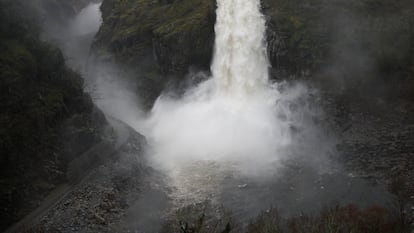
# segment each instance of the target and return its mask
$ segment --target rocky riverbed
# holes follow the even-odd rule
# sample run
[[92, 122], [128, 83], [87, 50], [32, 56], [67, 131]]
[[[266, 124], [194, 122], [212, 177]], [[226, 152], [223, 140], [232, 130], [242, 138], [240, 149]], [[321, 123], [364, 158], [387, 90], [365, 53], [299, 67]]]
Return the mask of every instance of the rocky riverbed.
[[145, 165], [144, 160], [144, 149], [145, 139], [140, 135], [134, 133], [130, 137], [127, 143], [122, 146], [118, 152], [99, 166], [90, 171], [88, 175], [78, 184], [56, 205], [51, 209], [47, 211], [36, 226], [30, 228], [27, 232], [113, 232], [119, 222], [127, 216], [129, 210], [142, 195], [147, 190], [157, 186], [157, 179], [154, 171]]
[[[361, 111], [361, 106], [355, 105], [342, 106], [335, 105], [336, 116], [332, 122], [341, 122], [335, 126], [340, 139], [337, 145], [339, 166], [330, 172], [321, 173], [301, 162], [285, 161], [284, 168], [277, 175], [274, 180], [258, 182], [238, 175], [226, 170], [226, 166], [212, 163], [202, 164], [194, 164], [171, 177], [165, 177], [147, 165], [144, 154], [144, 138], [135, 133], [116, 155], [108, 159], [101, 165], [93, 170], [69, 193], [59, 203], [46, 213], [37, 226], [31, 232], [159, 232], [165, 219], [169, 219], [170, 214], [195, 202], [201, 203], [207, 198], [214, 204], [230, 210], [234, 219], [247, 222], [261, 211], [275, 205], [283, 215], [287, 216], [305, 211], [310, 212], [334, 202], [342, 204], [353, 203], [363, 206], [378, 204], [393, 207], [396, 197], [388, 192], [388, 186], [396, 179], [404, 177], [407, 184], [402, 191], [408, 195], [407, 206], [409, 211], [414, 197], [413, 186], [414, 118], [412, 118], [413, 108], [408, 104], [393, 107], [394, 111], [389, 111], [385, 114], [374, 114], [379, 111]], [[169, 183], [172, 178], [176, 178], [175, 182]]]

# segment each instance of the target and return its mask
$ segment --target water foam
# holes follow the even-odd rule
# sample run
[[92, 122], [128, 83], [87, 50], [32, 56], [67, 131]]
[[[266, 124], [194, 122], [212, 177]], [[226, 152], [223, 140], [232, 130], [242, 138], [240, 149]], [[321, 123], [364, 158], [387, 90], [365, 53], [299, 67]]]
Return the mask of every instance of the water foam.
[[183, 98], [177, 99], [162, 96], [157, 100], [149, 118], [145, 123], [144, 131], [153, 147], [153, 163], [163, 168], [173, 169], [189, 162], [202, 161], [212, 161], [231, 164], [241, 171], [259, 173], [277, 162], [283, 149], [290, 144], [290, 110], [282, 103], [297, 96], [281, 95], [277, 85], [270, 85], [268, 74], [269, 63], [267, 57], [265, 39], [265, 20], [260, 11], [260, 0], [218, 0], [217, 19], [215, 27], [216, 36], [213, 62], [211, 68], [213, 76], [208, 80], [187, 91]]

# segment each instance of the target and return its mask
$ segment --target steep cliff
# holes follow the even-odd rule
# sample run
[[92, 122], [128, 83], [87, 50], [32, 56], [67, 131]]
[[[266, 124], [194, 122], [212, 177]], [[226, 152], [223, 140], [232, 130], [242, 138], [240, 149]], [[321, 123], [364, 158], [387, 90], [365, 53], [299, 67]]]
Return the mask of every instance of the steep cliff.
[[[289, 73], [298, 76], [325, 76], [325, 81], [332, 79], [338, 80], [349, 88], [368, 84], [373, 79], [392, 79], [412, 76], [413, 58], [414, 17], [413, 13], [414, 7], [408, 0], [394, 1], [377, 0], [349, 1], [340, 0], [328, 1], [319, 0], [307, 1], [296, 0], [292, 1], [281, 0], [265, 1], [265, 10], [269, 16], [269, 31], [277, 32], [281, 39], [281, 43], [272, 44], [272, 33], [269, 34], [270, 57], [273, 65], [287, 69]], [[285, 48], [279, 56], [274, 48]]]
[[[371, 79], [391, 77], [408, 77], [413, 75], [413, 44], [414, 28], [413, 5], [407, 0], [393, 2], [382, 0], [347, 1], [341, 0], [328, 1], [320, 0], [305, 1], [301, 0], [263, 0], [262, 4], [268, 23], [268, 44], [269, 58], [273, 67], [272, 74], [278, 78], [313, 78], [322, 77], [324, 81], [333, 82], [348, 88], [369, 84]], [[208, 70], [212, 55], [214, 39], [215, 1], [183, 0], [158, 1], [142, 0], [104, 0], [102, 8], [104, 22], [94, 45], [95, 51], [98, 56], [132, 66], [148, 67], [158, 69], [165, 74], [185, 74], [190, 66], [197, 66]]]
[[177, 73], [181, 74], [186, 73], [189, 66], [194, 65], [200, 66], [207, 69], [212, 56], [212, 49], [214, 41], [215, 2], [210, 0], [161, 1], [141, 0], [143, 1], [131, 0], [124, 1], [114, 0], [105, 0], [101, 8], [103, 15], [103, 24], [97, 36], [94, 47], [98, 55], [104, 55], [113, 56], [116, 61], [131, 65], [142, 64], [144, 60], [151, 60], [147, 62], [156, 62], [163, 73]]
[[66, 164], [88, 148], [101, 140], [102, 130], [106, 122], [105, 117], [93, 104], [90, 97], [83, 92], [82, 80], [80, 76], [66, 67], [64, 59], [59, 50], [39, 40], [39, 28], [37, 15], [30, 5], [23, 1], [1, 0], [0, 5], [0, 139], [0, 204], [3, 208], [0, 212], [0, 230], [26, 214], [29, 210], [36, 206], [37, 202], [57, 184], [65, 180]]

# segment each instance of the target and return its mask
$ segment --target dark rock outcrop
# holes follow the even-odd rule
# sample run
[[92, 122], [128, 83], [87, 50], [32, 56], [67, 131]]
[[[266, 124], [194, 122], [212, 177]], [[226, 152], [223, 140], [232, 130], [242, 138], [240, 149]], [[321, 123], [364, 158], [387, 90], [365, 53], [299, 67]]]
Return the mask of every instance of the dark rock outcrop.
[[98, 56], [113, 57], [116, 62], [134, 66], [145, 63], [157, 64], [160, 71], [165, 74], [183, 74], [187, 72], [189, 66], [195, 65], [208, 68], [212, 55], [212, 49], [214, 41], [215, 2], [210, 0], [204, 1], [199, 0], [189, 1], [140, 1], [130, 0], [126, 1], [106, 0], [101, 7], [103, 20], [103, 24], [96, 38], [94, 45], [94, 51]]

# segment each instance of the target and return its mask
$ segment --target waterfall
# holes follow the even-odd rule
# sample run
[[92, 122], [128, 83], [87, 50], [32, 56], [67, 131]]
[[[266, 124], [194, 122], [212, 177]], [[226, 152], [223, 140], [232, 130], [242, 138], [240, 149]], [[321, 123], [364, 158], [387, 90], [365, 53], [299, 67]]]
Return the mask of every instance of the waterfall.
[[156, 102], [148, 118], [144, 121], [142, 131], [147, 138], [152, 148], [151, 161], [162, 169], [170, 170], [179, 169], [195, 162], [208, 161], [215, 163], [231, 165], [238, 172], [253, 174], [273, 172], [274, 168], [285, 154], [283, 150], [291, 144], [290, 128], [294, 119], [287, 103], [301, 95], [302, 91], [291, 92], [282, 94], [279, 90], [279, 84], [272, 84], [269, 79], [269, 64], [267, 56], [265, 37], [266, 29], [265, 19], [261, 12], [260, 0], [217, 0], [217, 18], [215, 28], [215, 40], [214, 57], [211, 67], [212, 77], [186, 90], [185, 94], [179, 98], [175, 98], [168, 95], [161, 95]]
[[252, 92], [257, 91], [268, 84], [268, 71], [269, 63], [267, 58], [266, 47], [264, 38], [266, 29], [265, 24], [265, 20], [260, 11], [260, 0], [217, 0], [217, 18], [215, 28], [216, 35], [214, 57], [211, 68], [216, 86], [218, 92], [239, 97], [247, 96]]
[[[319, 141], [329, 141], [320, 136], [319, 132], [311, 121], [316, 116], [305, 98], [307, 91], [306, 86], [277, 83], [271, 81], [268, 74], [269, 64], [267, 56], [265, 39], [266, 25], [264, 17], [260, 12], [260, 0], [217, 0], [217, 18], [215, 28], [215, 44], [213, 61], [211, 67], [212, 77], [190, 88], [179, 98], [163, 95], [158, 98], [148, 118], [143, 124], [143, 132], [150, 145], [148, 158], [152, 166], [166, 174], [173, 191], [169, 196], [176, 206], [180, 207], [205, 200], [221, 201], [215, 198], [223, 197], [223, 193], [234, 195], [228, 191], [237, 186], [244, 179], [267, 182], [268, 178], [277, 176], [283, 166], [282, 161], [288, 158], [311, 158], [309, 162], [322, 164], [325, 148]], [[244, 204], [236, 203], [237, 209]], [[252, 193], [255, 200], [258, 193]], [[309, 151], [314, 156], [308, 156]]]

